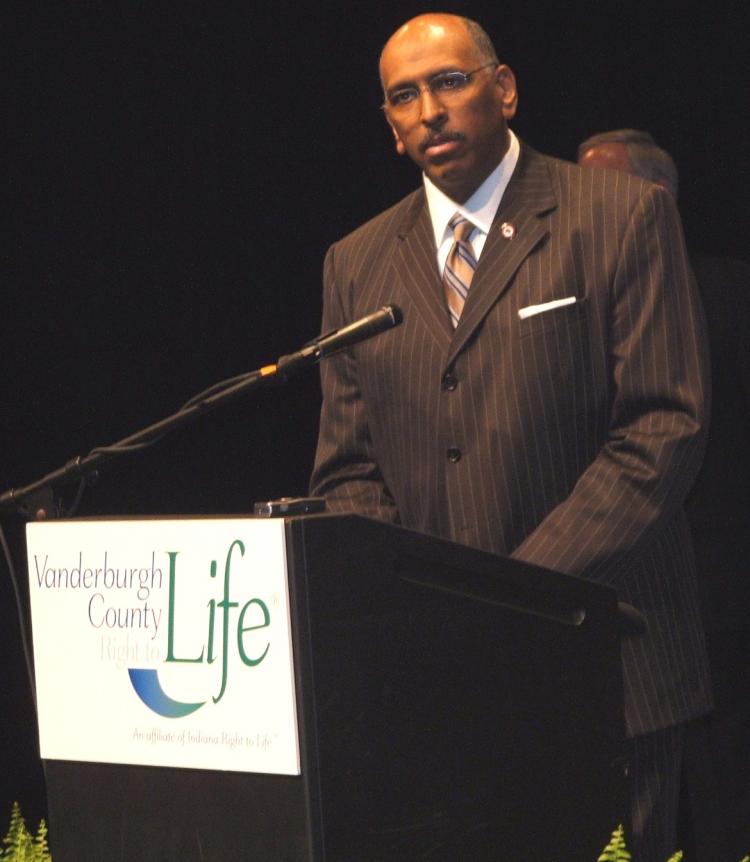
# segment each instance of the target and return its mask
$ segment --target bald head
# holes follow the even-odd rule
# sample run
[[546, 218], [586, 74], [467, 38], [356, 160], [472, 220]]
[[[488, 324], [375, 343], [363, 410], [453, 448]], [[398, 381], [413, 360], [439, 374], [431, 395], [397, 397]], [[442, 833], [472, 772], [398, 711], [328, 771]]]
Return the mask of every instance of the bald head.
[[636, 173], [629, 156], [627, 147], [624, 143], [607, 141], [584, 148], [578, 159], [578, 164], [613, 169], [633, 174]]
[[427, 44], [433, 40], [447, 35], [457, 30], [462, 31], [475, 48], [478, 61], [482, 63], [499, 63], [494, 45], [486, 32], [477, 22], [465, 17], [446, 13], [426, 13], [412, 18], [400, 27], [390, 38], [384, 47], [380, 57], [380, 70], [381, 84], [383, 80], [383, 60], [390, 46], [397, 46], [410, 39], [416, 39]]

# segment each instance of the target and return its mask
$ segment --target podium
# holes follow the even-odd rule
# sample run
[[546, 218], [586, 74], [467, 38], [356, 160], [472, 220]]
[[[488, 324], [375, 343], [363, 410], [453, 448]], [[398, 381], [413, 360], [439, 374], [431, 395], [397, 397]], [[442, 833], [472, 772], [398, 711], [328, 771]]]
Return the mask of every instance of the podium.
[[53, 759], [45, 759], [51, 843], [56, 862], [96, 862], [119, 859], [160, 862], [251, 860], [266, 862], [409, 862], [420, 860], [516, 862], [593, 862], [627, 811], [624, 785], [622, 685], [617, 597], [609, 588], [356, 516], [314, 515], [283, 520], [300, 774], [284, 774]]

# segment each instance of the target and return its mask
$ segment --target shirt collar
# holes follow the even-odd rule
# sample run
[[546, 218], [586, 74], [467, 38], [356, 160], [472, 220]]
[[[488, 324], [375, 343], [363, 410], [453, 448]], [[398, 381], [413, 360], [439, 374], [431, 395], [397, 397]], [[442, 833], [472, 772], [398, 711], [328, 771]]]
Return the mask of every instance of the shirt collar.
[[436, 187], [427, 176], [423, 174], [423, 182], [435, 238], [436, 248], [440, 246], [448, 229], [448, 223], [456, 212], [461, 213], [485, 234], [489, 233], [494, 218], [506, 188], [516, 166], [520, 151], [519, 142], [513, 131], [509, 129], [509, 146], [500, 163], [464, 204], [458, 204]]

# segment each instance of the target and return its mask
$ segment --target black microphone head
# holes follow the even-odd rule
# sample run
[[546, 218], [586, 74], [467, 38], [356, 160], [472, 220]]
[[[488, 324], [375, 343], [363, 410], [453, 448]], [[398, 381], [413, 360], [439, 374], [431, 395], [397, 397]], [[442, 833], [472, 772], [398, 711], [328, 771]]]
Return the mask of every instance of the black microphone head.
[[401, 310], [398, 305], [393, 304], [388, 304], [381, 309], [388, 312], [393, 322], [393, 326], [399, 325], [403, 319], [403, 315]]

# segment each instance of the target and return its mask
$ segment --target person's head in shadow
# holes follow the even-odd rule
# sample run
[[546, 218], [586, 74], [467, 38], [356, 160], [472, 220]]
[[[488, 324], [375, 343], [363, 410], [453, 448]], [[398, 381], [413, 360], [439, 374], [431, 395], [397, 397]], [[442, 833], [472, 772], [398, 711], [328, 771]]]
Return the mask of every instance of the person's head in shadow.
[[604, 132], [591, 136], [578, 146], [577, 163], [583, 165], [620, 170], [649, 180], [665, 188], [676, 200], [678, 193], [678, 171], [670, 154], [657, 145], [653, 138], [648, 132], [632, 129], [619, 129]]

